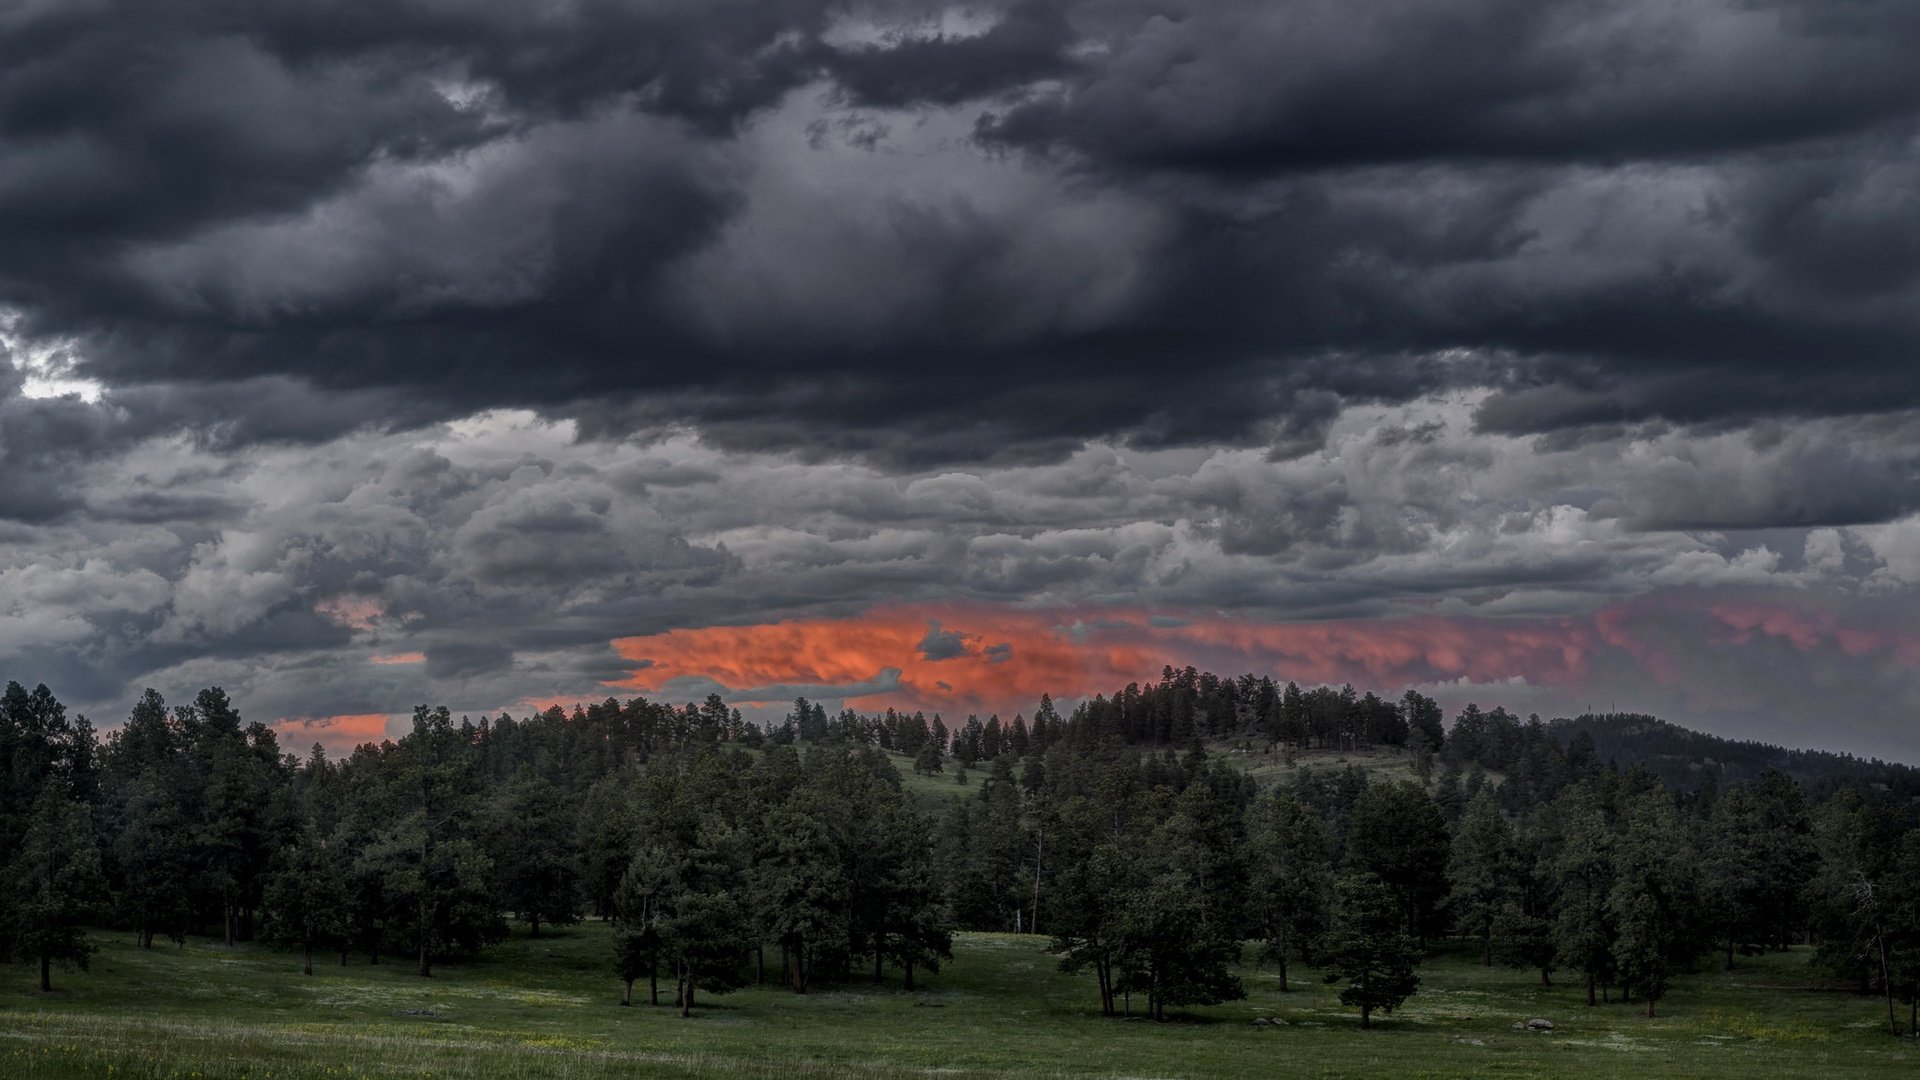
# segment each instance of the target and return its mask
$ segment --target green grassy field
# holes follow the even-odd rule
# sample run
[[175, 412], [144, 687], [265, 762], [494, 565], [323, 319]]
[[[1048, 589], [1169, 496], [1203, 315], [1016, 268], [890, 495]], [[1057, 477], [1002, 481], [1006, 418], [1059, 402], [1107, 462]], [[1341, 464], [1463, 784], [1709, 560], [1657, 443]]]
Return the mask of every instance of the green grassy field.
[[[1468, 1076], [1714, 1077], [1763, 1075], [1912, 1076], [1920, 1049], [1885, 1035], [1879, 1004], [1818, 977], [1798, 953], [1748, 960], [1732, 973], [1709, 972], [1680, 979], [1654, 1021], [1627, 1005], [1587, 1008], [1575, 986], [1542, 989], [1527, 973], [1475, 967], [1467, 950], [1444, 947], [1423, 967], [1423, 991], [1366, 1033], [1327, 987], [1300, 978], [1289, 995], [1276, 993], [1270, 973], [1248, 973], [1250, 1000], [1190, 1012], [1167, 1024], [1100, 1018], [1091, 979], [1058, 974], [1039, 937], [962, 934], [953, 964], [918, 993], [854, 983], [799, 997], [774, 989], [753, 989], [703, 1002], [687, 1021], [667, 1007], [618, 1007], [618, 982], [606, 973], [607, 927], [591, 924], [537, 939], [517, 935], [482, 959], [443, 965], [431, 981], [412, 976], [405, 964], [322, 966], [312, 979], [301, 976], [297, 957], [245, 946], [231, 950], [201, 941], [143, 953], [120, 935], [97, 935], [102, 948], [90, 972], [59, 975], [56, 994], [41, 996], [27, 967], [0, 967], [0, 1077], [339, 1078], [400, 1075], [455, 1078], [833, 1076], [1262, 1076], [1414, 1078]], [[1514, 1020], [1552, 1019], [1552, 1033], [1514, 1032]], [[1254, 1026], [1255, 1016], [1283, 1018], [1286, 1026]]]
[[[1394, 781], [1416, 779], [1406, 753], [1398, 748], [1369, 748], [1350, 751], [1316, 750], [1287, 754], [1267, 751], [1263, 745], [1249, 740], [1211, 743], [1209, 752], [1256, 778], [1263, 790], [1291, 780], [1303, 767], [1333, 773], [1352, 765], [1360, 767], [1372, 779]], [[981, 765], [967, 771], [967, 784], [956, 783], [957, 762], [948, 758], [941, 773], [930, 776], [915, 773], [911, 756], [890, 752], [885, 753], [902, 777], [903, 786], [923, 812], [937, 812], [952, 798], [977, 795], [981, 784], [990, 773], [990, 766]], [[1498, 782], [1499, 774], [1487, 774], [1490, 781]]]

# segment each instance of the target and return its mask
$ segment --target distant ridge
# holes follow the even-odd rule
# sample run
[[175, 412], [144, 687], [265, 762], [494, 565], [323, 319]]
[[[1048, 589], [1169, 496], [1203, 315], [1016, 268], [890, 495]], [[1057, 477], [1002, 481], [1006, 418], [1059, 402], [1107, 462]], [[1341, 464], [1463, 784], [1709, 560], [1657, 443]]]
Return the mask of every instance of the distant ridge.
[[1591, 739], [1594, 755], [1601, 763], [1614, 762], [1624, 769], [1638, 764], [1675, 788], [1698, 788], [1709, 774], [1718, 787], [1755, 779], [1770, 768], [1788, 774], [1818, 800], [1848, 785], [1900, 799], [1920, 799], [1920, 768], [1829, 751], [1786, 748], [1758, 741], [1729, 739], [1696, 731], [1645, 714], [1608, 713], [1553, 720], [1548, 724], [1550, 734], [1564, 749], [1582, 734]]

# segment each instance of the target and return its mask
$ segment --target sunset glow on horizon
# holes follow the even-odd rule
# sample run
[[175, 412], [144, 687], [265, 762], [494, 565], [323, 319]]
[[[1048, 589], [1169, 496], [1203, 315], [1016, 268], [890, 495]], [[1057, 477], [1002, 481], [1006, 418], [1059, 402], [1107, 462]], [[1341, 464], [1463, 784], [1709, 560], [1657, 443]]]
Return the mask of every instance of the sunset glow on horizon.
[[1731, 656], [1781, 646], [1802, 654], [1833, 653], [1909, 666], [1920, 664], [1920, 637], [1841, 624], [1826, 614], [1755, 602], [1698, 605], [1682, 594], [1623, 601], [1574, 618], [1484, 618], [1417, 615], [1389, 618], [1290, 623], [1134, 609], [1029, 610], [981, 605], [900, 605], [845, 618], [806, 618], [752, 625], [679, 629], [614, 641], [620, 655], [644, 666], [618, 685], [639, 694], [676, 701], [718, 692], [735, 705], [781, 706], [797, 696], [837, 700], [864, 712], [892, 707], [933, 712], [1030, 713], [1043, 692], [1070, 702], [1157, 680], [1163, 668], [1190, 666], [1228, 678], [1251, 672], [1305, 685], [1352, 683], [1358, 690], [1393, 694], [1420, 687], [1457, 706], [1466, 700], [1569, 714], [1593, 707], [1646, 708], [1594, 684], [1597, 674], [1635, 673], [1648, 688], [1681, 684], [1681, 649], [1698, 647]]
[[387, 738], [388, 713], [373, 713], [318, 717], [292, 717], [275, 720], [269, 725], [276, 733], [283, 753], [292, 753], [303, 758], [315, 743], [325, 746], [329, 754], [343, 754], [364, 743], [379, 743]]
[[[1129, 683], [1155, 681], [1164, 666], [1191, 666], [1227, 677], [1251, 672], [1305, 685], [1352, 683], [1364, 691], [1450, 683], [1469, 685], [1523, 682], [1538, 687], [1579, 688], [1598, 653], [1624, 654], [1657, 669], [1659, 652], [1635, 636], [1633, 621], [1642, 606], [1622, 603], [1583, 618], [1501, 619], [1418, 615], [1384, 619], [1289, 623], [1139, 610], [1036, 611], [975, 605], [882, 607], [851, 618], [808, 618], [754, 625], [681, 629], [615, 641], [619, 654], [644, 666], [620, 685], [654, 696], [709, 682], [735, 703], [777, 704], [799, 695], [840, 698], [857, 708], [900, 707], [949, 711], [1030, 710], [1043, 692], [1068, 700], [1112, 693]], [[1738, 633], [1744, 617], [1728, 614], [1722, 623]]]

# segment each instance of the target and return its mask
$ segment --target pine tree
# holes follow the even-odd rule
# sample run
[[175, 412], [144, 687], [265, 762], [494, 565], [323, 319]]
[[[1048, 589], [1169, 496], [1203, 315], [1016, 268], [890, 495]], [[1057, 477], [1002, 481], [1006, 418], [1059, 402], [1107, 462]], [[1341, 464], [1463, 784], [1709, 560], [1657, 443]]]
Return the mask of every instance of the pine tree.
[[344, 954], [350, 939], [352, 899], [348, 889], [345, 854], [331, 838], [320, 835], [310, 820], [278, 851], [264, 889], [265, 928], [268, 941], [301, 951], [306, 975], [313, 975], [313, 953], [324, 950]]
[[141, 948], [152, 948], [156, 932], [181, 943], [190, 914], [190, 838], [184, 813], [155, 766], [143, 774], [127, 781], [121, 789], [116, 833], [111, 846], [113, 862], [122, 887], [118, 890], [118, 906], [122, 919], [132, 926]]
[[102, 912], [102, 900], [106, 885], [100, 851], [87, 805], [69, 797], [64, 783], [57, 779], [42, 785], [19, 848], [6, 869], [15, 952], [25, 958], [38, 961], [41, 991], [52, 992], [51, 969], [55, 963], [86, 970], [94, 949], [83, 927]]
[[1418, 989], [1419, 980], [1414, 968], [1421, 956], [1418, 944], [1403, 928], [1397, 897], [1376, 874], [1362, 872], [1343, 875], [1335, 884], [1334, 918], [1321, 957], [1326, 982], [1348, 984], [1339, 992], [1342, 1004], [1361, 1008], [1362, 1028], [1369, 1028], [1374, 1010], [1390, 1012]]
[[765, 914], [767, 930], [784, 951], [790, 988], [801, 995], [809, 991], [817, 965], [822, 958], [845, 948], [850, 928], [847, 921], [851, 887], [823, 822], [787, 807], [771, 810], [761, 830], [769, 846], [753, 870], [756, 907]]
[[914, 771], [921, 775], [930, 776], [943, 771], [942, 757], [937, 749], [933, 740], [929, 738], [922, 742], [913, 762]]
[[697, 990], [725, 994], [746, 984], [742, 973], [751, 949], [748, 916], [737, 900], [725, 890], [685, 891], [669, 900], [660, 923], [660, 950], [678, 977], [680, 1016], [690, 1016]]
[[362, 862], [379, 875], [380, 888], [389, 904], [390, 924], [402, 929], [411, 940], [420, 976], [430, 977], [434, 956], [450, 947], [473, 949], [504, 939], [507, 930], [495, 904], [491, 861], [468, 834], [474, 814], [477, 779], [467, 737], [455, 726], [445, 708], [434, 709], [416, 708], [413, 730], [396, 747], [388, 770], [390, 823], [362, 853]]
[[1596, 985], [1603, 993], [1614, 977], [1614, 948], [1617, 926], [1609, 901], [1615, 883], [1614, 839], [1589, 791], [1578, 789], [1566, 799], [1566, 826], [1563, 844], [1552, 868], [1560, 899], [1555, 922], [1556, 955], [1560, 965], [1584, 973], [1588, 1006], [1597, 1005]]
[[539, 936], [541, 925], [568, 926], [579, 922], [584, 878], [583, 854], [575, 825], [576, 811], [564, 792], [549, 780], [528, 773], [499, 788], [489, 812], [487, 845], [503, 905], [529, 924], [531, 936]]
[[1452, 890], [1448, 901], [1457, 918], [1481, 937], [1483, 966], [1493, 965], [1495, 925], [1501, 914], [1516, 899], [1519, 880], [1519, 868], [1512, 833], [1491, 791], [1484, 789], [1468, 803], [1456, 827], [1446, 873]]
[[1347, 834], [1350, 861], [1354, 868], [1375, 873], [1395, 894], [1401, 906], [1403, 925], [1418, 938], [1423, 938], [1445, 893], [1449, 838], [1444, 818], [1422, 788], [1409, 782], [1369, 782], [1352, 805]]
[[660, 959], [660, 929], [667, 901], [680, 889], [680, 868], [677, 860], [658, 844], [649, 844], [635, 853], [616, 890], [613, 911], [616, 972], [624, 983], [622, 1005], [630, 1004], [633, 983], [644, 973], [650, 982], [650, 1004], [658, 1006], [657, 978]]
[[1323, 820], [1290, 792], [1276, 791], [1255, 805], [1249, 822], [1248, 857], [1250, 875], [1249, 904], [1266, 942], [1266, 954], [1278, 964], [1279, 990], [1287, 993], [1289, 957], [1302, 954], [1302, 949], [1324, 929], [1332, 882], [1329, 841]]
[[1733, 970], [1736, 952], [1767, 933], [1768, 916], [1764, 911], [1764, 849], [1770, 840], [1760, 832], [1761, 822], [1747, 788], [1736, 785], [1716, 800], [1708, 826], [1701, 863], [1701, 885], [1719, 944], [1724, 948], [1724, 969]]
[[1672, 970], [1697, 954], [1696, 941], [1689, 936], [1689, 909], [1693, 884], [1680, 824], [1666, 789], [1655, 785], [1652, 789], [1630, 797], [1622, 816], [1622, 831], [1614, 852], [1615, 879], [1607, 900], [1607, 910], [1619, 932], [1613, 946], [1614, 965], [1625, 983], [1643, 995], [1649, 1018], [1655, 1015], [1656, 1004], [1666, 991]]

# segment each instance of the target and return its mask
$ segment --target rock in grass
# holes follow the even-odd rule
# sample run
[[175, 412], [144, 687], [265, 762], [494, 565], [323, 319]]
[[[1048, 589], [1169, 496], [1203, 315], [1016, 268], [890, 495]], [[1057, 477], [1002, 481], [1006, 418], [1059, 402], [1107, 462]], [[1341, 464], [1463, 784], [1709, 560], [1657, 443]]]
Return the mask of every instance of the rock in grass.
[[1554, 1024], [1549, 1020], [1542, 1018], [1535, 1018], [1527, 1021], [1526, 1026], [1528, 1029], [1536, 1031], [1549, 1031], [1554, 1030]]

